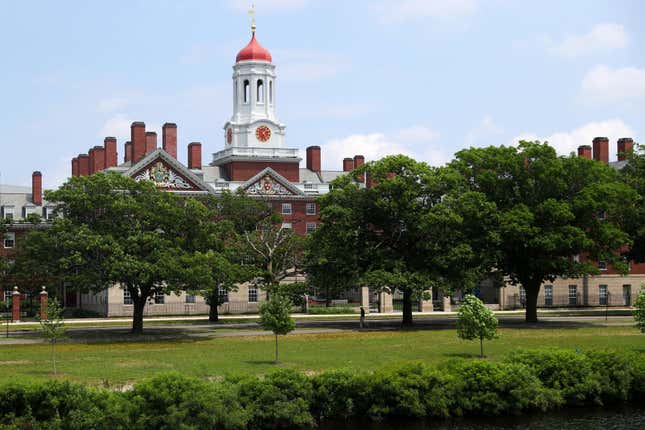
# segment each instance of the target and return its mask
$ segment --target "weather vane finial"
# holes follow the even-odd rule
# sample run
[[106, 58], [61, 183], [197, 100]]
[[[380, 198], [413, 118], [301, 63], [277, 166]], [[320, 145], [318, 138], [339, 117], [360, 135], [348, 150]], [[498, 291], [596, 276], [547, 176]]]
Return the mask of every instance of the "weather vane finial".
[[256, 13], [254, 4], [252, 4], [248, 12], [251, 17], [251, 21], [252, 25], [251, 24], [252, 33], [254, 34], [256, 29], [255, 20], [255, 16], [254, 18], [255, 13]]

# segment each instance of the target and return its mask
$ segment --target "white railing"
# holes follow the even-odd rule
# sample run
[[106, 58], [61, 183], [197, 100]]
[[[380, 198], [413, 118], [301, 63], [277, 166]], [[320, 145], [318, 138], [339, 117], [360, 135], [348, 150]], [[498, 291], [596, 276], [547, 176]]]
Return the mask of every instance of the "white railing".
[[294, 148], [272, 148], [250, 147], [231, 147], [217, 152], [213, 154], [213, 160], [215, 161], [219, 159], [231, 156], [262, 157], [278, 158], [279, 157], [298, 157], [299, 153], [299, 150]]

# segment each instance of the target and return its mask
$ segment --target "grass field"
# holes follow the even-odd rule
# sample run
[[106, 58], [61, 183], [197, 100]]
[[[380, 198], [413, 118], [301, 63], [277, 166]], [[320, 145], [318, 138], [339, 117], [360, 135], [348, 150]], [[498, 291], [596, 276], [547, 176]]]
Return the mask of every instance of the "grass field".
[[[84, 344], [80, 343], [58, 344], [57, 350], [59, 378], [98, 384], [104, 383], [117, 384], [129, 383], [161, 371], [175, 370], [199, 377], [212, 377], [229, 373], [263, 374], [276, 367], [270, 362], [273, 358], [274, 337], [268, 336], [234, 337], [197, 340], [133, 342]], [[281, 366], [308, 371], [317, 371], [334, 368], [374, 368], [406, 360], [419, 360], [430, 362], [477, 356], [479, 343], [458, 340], [453, 329], [433, 330], [370, 332], [347, 332], [331, 334], [306, 334], [286, 336], [281, 339]], [[553, 347], [573, 349], [612, 349], [645, 354], [645, 336], [632, 327], [532, 328], [509, 328], [500, 330], [500, 338], [485, 344], [487, 359], [497, 359], [513, 349]], [[0, 345], [0, 382], [22, 380], [51, 378], [50, 348], [47, 344], [31, 345]]]

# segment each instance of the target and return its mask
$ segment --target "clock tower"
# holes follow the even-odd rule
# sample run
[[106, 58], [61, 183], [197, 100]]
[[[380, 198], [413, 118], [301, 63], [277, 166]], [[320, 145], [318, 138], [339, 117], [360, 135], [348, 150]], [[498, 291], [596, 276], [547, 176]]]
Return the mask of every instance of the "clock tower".
[[[240, 174], [240, 163], [244, 163], [244, 170], [250, 172], [249, 163], [262, 163], [264, 167], [278, 163], [299, 163], [298, 149], [285, 147], [285, 134], [286, 126], [278, 121], [276, 114], [276, 73], [270, 52], [260, 45], [256, 37], [256, 27], [253, 23], [250, 42], [237, 54], [233, 70], [233, 113], [231, 119], [224, 124], [224, 150], [215, 153], [211, 165], [224, 167], [231, 180], [246, 180], [250, 173]], [[298, 173], [289, 175], [297, 180]], [[260, 171], [263, 167], [258, 164], [256, 169]], [[279, 166], [278, 170], [284, 170], [285, 166]]]

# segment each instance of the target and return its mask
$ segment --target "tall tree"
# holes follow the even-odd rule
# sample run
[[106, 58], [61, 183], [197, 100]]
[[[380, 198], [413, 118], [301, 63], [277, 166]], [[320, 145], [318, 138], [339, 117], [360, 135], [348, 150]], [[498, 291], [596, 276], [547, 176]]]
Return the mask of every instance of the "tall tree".
[[180, 287], [176, 262], [190, 249], [185, 220], [191, 216], [198, 217], [208, 213], [201, 210], [200, 204], [186, 204], [176, 195], [156, 189], [152, 183], [134, 180], [115, 173], [101, 173], [86, 177], [73, 177], [57, 190], [46, 194], [47, 200], [57, 202], [56, 211], [64, 217], [55, 219], [50, 229], [29, 233], [25, 241], [24, 256], [33, 260], [40, 259], [62, 280], [74, 288], [98, 291], [117, 285], [129, 292], [133, 306], [132, 333], [141, 333], [143, 328], [143, 312], [147, 301], [159, 294], [175, 291]]
[[605, 164], [573, 155], [559, 157], [553, 148], [546, 143], [522, 141], [518, 147], [504, 147], [470, 148], [457, 153], [451, 167], [458, 170], [472, 190], [485, 194], [487, 200], [496, 206], [499, 225], [493, 226], [499, 236], [500, 245], [497, 250], [494, 267], [503, 273], [512, 283], [522, 285], [526, 292], [526, 322], [537, 322], [537, 299], [541, 284], [559, 277], [576, 277], [588, 274], [598, 274], [598, 269], [592, 261], [605, 261], [622, 271], [626, 270], [627, 264], [618, 251], [631, 242], [624, 230], [626, 209], [631, 208], [636, 201], [636, 193], [622, 182], [614, 169]]
[[626, 229], [632, 238], [633, 243], [626, 255], [627, 258], [638, 262], [645, 262], [645, 146], [639, 145], [631, 154], [627, 154], [628, 163], [621, 171], [622, 179], [638, 193], [638, 199], [636, 203], [632, 208], [633, 212], [626, 217]]
[[[448, 293], [457, 288], [472, 288], [482, 276], [488, 254], [476, 248], [487, 247], [495, 242], [492, 228], [482, 228], [495, 220], [494, 206], [485, 201], [484, 196], [472, 191], [456, 192], [464, 181], [454, 170], [443, 168], [432, 168], [424, 163], [417, 162], [408, 157], [399, 155], [386, 157], [378, 161], [365, 164], [350, 175], [344, 175], [333, 182], [331, 192], [320, 198], [320, 216], [322, 224], [311, 240], [309, 253], [327, 258], [329, 269], [335, 271], [337, 276], [347, 275], [356, 286], [366, 285], [378, 290], [400, 290], [403, 294], [403, 325], [412, 324], [412, 303], [429, 287], [439, 288]], [[369, 187], [361, 187], [353, 180], [354, 174], [367, 174]]]

